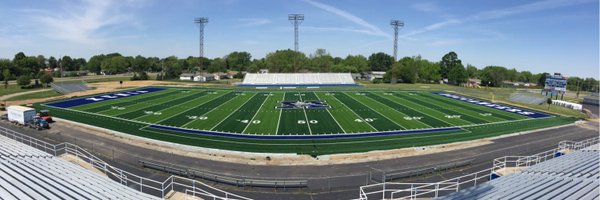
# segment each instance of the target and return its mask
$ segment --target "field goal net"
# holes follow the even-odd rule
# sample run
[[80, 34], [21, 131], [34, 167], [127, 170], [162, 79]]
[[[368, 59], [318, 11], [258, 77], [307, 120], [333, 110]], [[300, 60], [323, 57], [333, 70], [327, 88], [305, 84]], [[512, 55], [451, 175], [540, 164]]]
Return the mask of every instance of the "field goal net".
[[52, 89], [59, 93], [64, 94], [87, 90], [90, 89], [87, 84], [88, 83], [83, 80], [68, 80], [70, 81], [66, 81], [56, 82], [51, 84]]

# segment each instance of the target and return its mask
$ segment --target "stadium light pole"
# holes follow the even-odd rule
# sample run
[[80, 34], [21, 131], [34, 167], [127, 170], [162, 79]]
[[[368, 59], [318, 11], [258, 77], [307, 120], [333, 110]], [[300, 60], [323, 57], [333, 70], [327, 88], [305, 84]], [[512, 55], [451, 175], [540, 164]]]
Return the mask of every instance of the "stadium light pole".
[[299, 50], [299, 26], [304, 20], [304, 15], [302, 14], [290, 14], [288, 15], [288, 19], [294, 26], [294, 50], [296, 53], [296, 55], [294, 57], [294, 72], [298, 71], [297, 70], [297, 58]]
[[404, 26], [404, 22], [400, 20], [391, 20], [390, 25], [393, 27], [394, 31], [394, 47], [393, 56], [395, 61], [397, 61], [397, 55], [398, 33], [399, 29], [403, 27]]
[[294, 26], [294, 49], [297, 53], [299, 50], [299, 33], [298, 28], [304, 19], [304, 15], [302, 14], [290, 14], [288, 15], [288, 19]]
[[206, 17], [196, 17], [194, 21], [199, 27], [199, 68], [201, 73], [202, 71], [202, 59], [204, 56], [204, 28], [205, 26], [208, 22], [208, 18]]

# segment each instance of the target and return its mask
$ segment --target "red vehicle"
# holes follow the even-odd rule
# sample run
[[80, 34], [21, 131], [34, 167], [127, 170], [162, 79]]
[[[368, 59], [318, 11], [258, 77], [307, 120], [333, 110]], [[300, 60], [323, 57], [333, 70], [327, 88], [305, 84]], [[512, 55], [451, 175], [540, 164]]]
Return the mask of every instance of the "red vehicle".
[[50, 111], [48, 110], [41, 110], [37, 115], [42, 119], [48, 122], [48, 123], [52, 122], [52, 118], [50, 114]]

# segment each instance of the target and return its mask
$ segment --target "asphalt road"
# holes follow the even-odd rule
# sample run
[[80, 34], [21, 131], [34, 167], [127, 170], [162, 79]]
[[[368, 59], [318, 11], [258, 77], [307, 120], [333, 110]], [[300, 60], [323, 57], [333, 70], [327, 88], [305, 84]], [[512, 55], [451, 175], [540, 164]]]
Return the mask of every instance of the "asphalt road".
[[459, 168], [428, 175], [397, 181], [415, 181], [434, 182], [439, 181], [489, 168], [494, 158], [511, 155], [530, 155], [557, 147], [558, 142], [565, 140], [577, 141], [598, 136], [598, 123], [588, 122], [588, 127], [595, 127], [595, 130], [576, 126], [572, 126], [498, 139], [491, 144], [470, 148], [428, 155], [416, 156], [364, 163], [317, 166], [258, 166], [228, 163], [187, 157], [130, 145], [63, 126], [58, 122], [52, 124], [53, 128], [49, 131], [38, 131], [15, 127], [3, 121], [0, 125], [52, 143], [68, 142], [76, 144], [87, 149], [115, 166], [162, 181], [168, 175], [157, 171], [141, 168], [137, 160], [152, 160], [175, 165], [184, 168], [192, 168], [218, 174], [238, 177], [283, 179], [292, 177], [305, 179], [309, 179], [309, 188], [299, 189], [243, 188], [220, 184], [214, 186], [242, 195], [257, 199], [345, 199], [358, 198], [358, 187], [367, 183], [369, 173], [377, 173], [381, 171], [406, 171], [466, 159], [474, 159], [473, 164]]

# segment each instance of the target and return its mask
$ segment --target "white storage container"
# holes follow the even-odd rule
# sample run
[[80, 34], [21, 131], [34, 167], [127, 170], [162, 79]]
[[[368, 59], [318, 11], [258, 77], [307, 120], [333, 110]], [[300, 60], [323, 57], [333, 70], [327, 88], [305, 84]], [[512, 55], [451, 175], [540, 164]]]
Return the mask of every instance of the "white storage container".
[[12, 122], [12, 121], [16, 121], [21, 124], [23, 125], [27, 122], [29, 122], [33, 120], [35, 116], [36, 112], [35, 109], [27, 107], [21, 106], [10, 106], [6, 108], [8, 115], [8, 120]]

